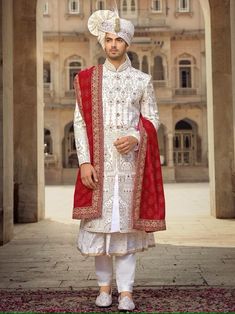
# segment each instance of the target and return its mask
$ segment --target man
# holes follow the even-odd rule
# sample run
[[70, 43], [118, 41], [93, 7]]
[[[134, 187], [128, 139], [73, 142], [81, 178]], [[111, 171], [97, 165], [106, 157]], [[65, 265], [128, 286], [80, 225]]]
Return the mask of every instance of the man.
[[97, 66], [80, 72], [75, 79], [75, 85], [77, 100], [74, 117], [75, 139], [79, 164], [79, 171], [75, 190], [73, 218], [82, 219], [78, 239], [78, 248], [83, 255], [95, 256], [95, 266], [100, 292], [96, 300], [96, 306], [107, 307], [112, 304], [112, 256], [115, 256], [117, 289], [120, 295], [118, 309], [132, 311], [135, 307], [132, 296], [135, 272], [136, 260], [135, 252], [144, 250], [155, 245], [153, 231], [164, 230], [165, 226], [164, 197], [156, 131], [160, 124], [154, 92], [150, 76], [133, 68], [127, 54], [134, 32], [134, 27], [131, 22], [119, 18], [117, 13], [107, 10], [100, 10], [92, 14], [88, 21], [88, 27], [91, 33], [97, 37], [106, 54], [107, 58], [103, 66]]

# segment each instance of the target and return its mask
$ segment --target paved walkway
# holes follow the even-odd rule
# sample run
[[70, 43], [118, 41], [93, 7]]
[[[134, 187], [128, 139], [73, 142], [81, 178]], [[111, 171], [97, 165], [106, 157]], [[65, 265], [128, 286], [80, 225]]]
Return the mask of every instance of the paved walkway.
[[[138, 255], [136, 281], [136, 286], [165, 286], [169, 285], [190, 286], [235, 286], [235, 220], [218, 220], [210, 216], [209, 209], [209, 188], [207, 183], [199, 183], [195, 184], [166, 184], [165, 188], [167, 207], [167, 231], [156, 233], [157, 247]], [[15, 226], [15, 237], [10, 243], [0, 248], [0, 288], [41, 288], [74, 289], [96, 285], [93, 263], [93, 258], [83, 258], [76, 249], [76, 237], [79, 222], [71, 219], [71, 214], [73, 187], [67, 186], [51, 187], [46, 187], [46, 220], [33, 224], [23, 224]]]

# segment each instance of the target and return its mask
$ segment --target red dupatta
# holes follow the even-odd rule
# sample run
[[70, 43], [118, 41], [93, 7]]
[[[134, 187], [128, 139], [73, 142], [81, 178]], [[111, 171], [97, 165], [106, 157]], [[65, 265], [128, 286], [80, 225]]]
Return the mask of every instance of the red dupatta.
[[[85, 219], [83, 218], [93, 219], [101, 217], [102, 213], [103, 180], [104, 170], [103, 116], [102, 103], [102, 64], [80, 72], [75, 78], [75, 87], [77, 99], [86, 127], [90, 153], [91, 163], [96, 170], [99, 179], [98, 188], [94, 190], [89, 189], [82, 185], [79, 168], [75, 187], [73, 217], [75, 219]], [[140, 134], [140, 139], [135, 179], [134, 183], [132, 220], [134, 229], [150, 232], [165, 230], [165, 203], [159, 151], [158, 146], [157, 133], [155, 128], [151, 122], [142, 116], [140, 116], [139, 128]]]

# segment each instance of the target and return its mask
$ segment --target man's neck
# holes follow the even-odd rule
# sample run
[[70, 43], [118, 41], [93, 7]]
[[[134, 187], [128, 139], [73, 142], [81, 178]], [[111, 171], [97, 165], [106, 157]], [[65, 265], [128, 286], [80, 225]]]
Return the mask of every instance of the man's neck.
[[108, 59], [109, 62], [117, 69], [126, 61], [126, 57], [125, 55], [122, 59], [118, 60], [113, 60], [109, 58]]

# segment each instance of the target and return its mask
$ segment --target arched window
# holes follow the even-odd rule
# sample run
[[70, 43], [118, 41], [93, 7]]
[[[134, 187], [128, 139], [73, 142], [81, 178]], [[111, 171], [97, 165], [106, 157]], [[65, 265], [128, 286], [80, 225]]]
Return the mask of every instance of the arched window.
[[143, 72], [148, 74], [149, 73], [149, 69], [148, 58], [147, 56], [144, 56], [142, 60], [142, 70]]
[[102, 56], [98, 58], [98, 64], [104, 64], [104, 63], [106, 59], [106, 58]]
[[121, 5], [121, 11], [122, 15], [132, 17], [136, 17], [137, 15], [137, 1], [135, 0], [122, 0]]
[[153, 0], [152, 3], [152, 9], [154, 12], [161, 13], [162, 11], [162, 0]]
[[78, 0], [69, 0], [68, 4], [69, 14], [79, 14], [80, 12], [80, 1]]
[[179, 63], [179, 78], [180, 88], [192, 88], [192, 65], [190, 60], [180, 60]]
[[190, 0], [178, 0], [178, 11], [181, 12], [189, 12], [190, 10]]
[[44, 62], [43, 65], [43, 80], [44, 84], [51, 83], [51, 74], [50, 63], [48, 62]]
[[173, 140], [174, 156], [174, 163], [177, 165], [193, 165], [197, 159], [197, 127], [196, 123], [188, 119], [184, 119], [176, 123], [175, 128], [175, 132]]
[[78, 161], [77, 156], [75, 143], [74, 132], [73, 122], [71, 122], [67, 124], [65, 128], [65, 153], [64, 158], [65, 156], [64, 164], [65, 168], [77, 168], [78, 164]]
[[96, 9], [99, 10], [104, 10], [106, 6], [105, 1], [103, 0], [104, 1], [100, 0], [97, 0], [96, 3]]
[[48, 1], [45, 1], [43, 9], [43, 15], [48, 15], [49, 13], [49, 5]]
[[131, 0], [131, 12], [135, 12], [136, 10], [136, 5], [135, 0]]
[[137, 69], [141, 68], [140, 67], [140, 64], [138, 56], [135, 52], [128, 51], [127, 53], [129, 57], [133, 67]]
[[75, 56], [73, 57], [72, 57], [67, 60], [68, 78], [68, 90], [73, 90], [74, 88], [74, 78], [76, 75], [76, 74], [80, 72], [84, 66], [83, 63], [83, 59], [82, 61], [81, 57]]
[[50, 130], [45, 128], [44, 131], [44, 154], [47, 155], [52, 154], [53, 152], [52, 143], [52, 139]]
[[154, 59], [153, 76], [153, 80], [159, 81], [164, 80], [164, 73], [163, 60], [161, 56], [156, 56]]
[[122, 5], [122, 12], [125, 13], [127, 12], [128, 8], [127, 4], [127, 0], [123, 0]]

